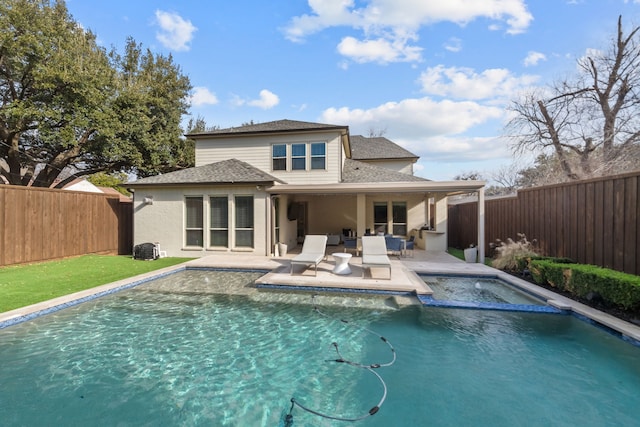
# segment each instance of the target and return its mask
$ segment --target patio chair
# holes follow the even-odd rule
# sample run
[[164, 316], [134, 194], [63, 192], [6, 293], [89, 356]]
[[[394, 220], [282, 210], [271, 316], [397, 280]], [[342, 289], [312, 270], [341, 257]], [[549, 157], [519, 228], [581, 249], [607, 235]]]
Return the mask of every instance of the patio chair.
[[391, 262], [387, 255], [387, 249], [384, 236], [362, 236], [362, 260], [363, 278], [364, 276], [365, 269], [378, 268], [389, 268], [389, 281], [391, 278]]
[[317, 276], [317, 265], [324, 259], [327, 242], [327, 235], [306, 235], [304, 241], [302, 249], [300, 254], [291, 259], [291, 275], [293, 275], [294, 265], [314, 266], [315, 275]]
[[396, 237], [391, 236], [393, 235], [386, 235], [384, 238], [386, 247], [389, 252], [393, 255], [401, 256], [404, 248], [404, 244], [403, 239]]
[[352, 238], [347, 237], [346, 239], [345, 237], [343, 244], [345, 254], [347, 251], [347, 249], [356, 251], [355, 252], [356, 256], [359, 256], [358, 238], [354, 237]]
[[413, 254], [415, 243], [415, 235], [412, 235], [405, 243], [405, 254], [409, 251], [411, 251], [411, 255], [413, 258]]

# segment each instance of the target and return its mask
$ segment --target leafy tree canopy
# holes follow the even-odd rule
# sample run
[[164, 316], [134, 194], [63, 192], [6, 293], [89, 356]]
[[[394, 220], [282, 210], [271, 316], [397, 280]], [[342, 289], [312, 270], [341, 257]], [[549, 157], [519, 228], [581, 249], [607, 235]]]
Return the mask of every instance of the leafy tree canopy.
[[128, 182], [128, 177], [126, 173], [121, 172], [117, 172], [109, 174], [102, 172], [97, 173], [87, 177], [87, 181], [99, 187], [103, 187], [112, 188], [124, 195], [129, 196], [132, 194], [124, 187], [120, 185]]
[[89, 175], [98, 172], [126, 172], [147, 176], [193, 165], [193, 155], [183, 153], [184, 143], [179, 121], [188, 108], [187, 98], [192, 85], [170, 56], [155, 55], [129, 38], [122, 54], [98, 46], [94, 35], [77, 24], [69, 14], [64, 1], [32, 0], [3, 0], [0, 4], [0, 95], [0, 178], [9, 184], [48, 187], [56, 183], [59, 187], [75, 176]]

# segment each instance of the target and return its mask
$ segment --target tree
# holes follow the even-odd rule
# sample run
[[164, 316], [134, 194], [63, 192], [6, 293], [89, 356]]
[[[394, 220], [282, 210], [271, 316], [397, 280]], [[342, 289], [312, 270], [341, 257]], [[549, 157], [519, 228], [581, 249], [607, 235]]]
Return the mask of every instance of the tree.
[[113, 98], [112, 121], [96, 139], [99, 144], [97, 161], [94, 167], [99, 170], [103, 165], [110, 165], [109, 170], [123, 170], [134, 173], [142, 177], [192, 166], [194, 162], [193, 154], [185, 145], [180, 124], [182, 115], [186, 113], [188, 105], [186, 100], [191, 87], [188, 78], [182, 75], [179, 67], [173, 63], [172, 57], [157, 56], [150, 51], [143, 52], [141, 46], [129, 37], [122, 57], [111, 51], [112, 63], [117, 72], [118, 88]]
[[120, 185], [128, 182], [128, 175], [122, 172], [118, 172], [110, 174], [103, 172], [98, 172], [98, 173], [88, 176], [86, 180], [99, 187], [105, 187], [112, 188], [124, 195], [130, 196], [131, 194], [126, 188]]
[[505, 165], [500, 166], [497, 170], [490, 173], [491, 180], [497, 184], [490, 188], [493, 196], [494, 195], [513, 194], [522, 184], [517, 164], [513, 163], [507, 166]]
[[564, 180], [572, 180], [607, 174], [640, 166], [638, 159], [633, 157], [640, 138], [640, 44], [638, 39], [640, 27], [633, 28], [626, 36], [622, 28], [622, 18], [619, 16], [616, 37], [608, 51], [592, 51], [578, 61], [578, 74], [572, 79], [565, 79], [544, 90], [539, 89], [529, 92], [513, 102], [511, 109], [515, 114], [507, 126], [507, 132], [514, 140], [513, 148], [516, 153], [528, 152], [553, 153], [564, 175]]
[[372, 126], [368, 129], [368, 137], [370, 138], [379, 137], [383, 137], [385, 136], [387, 132], [387, 128], [376, 128]]
[[139, 45], [129, 38], [123, 57], [97, 46], [94, 34], [80, 27], [70, 16], [63, 1], [33, 0], [4, 0], [0, 5], [0, 78], [0, 175], [8, 184], [48, 187], [57, 182], [60, 187], [76, 176], [115, 171], [134, 172], [144, 176], [177, 167], [173, 159], [180, 147], [180, 119], [185, 110], [190, 84], [170, 57], [156, 56], [149, 51], [143, 54]]
[[205, 119], [201, 116], [197, 116], [194, 120], [193, 116], [188, 121], [185, 132], [186, 138], [182, 139], [179, 152], [175, 158], [178, 165], [185, 167], [192, 167], [195, 163], [195, 140], [188, 138], [190, 134], [213, 131], [221, 128], [217, 125], [211, 126], [207, 126]]
[[481, 173], [477, 171], [465, 171], [453, 177], [454, 180], [476, 180], [483, 181], [484, 179]]

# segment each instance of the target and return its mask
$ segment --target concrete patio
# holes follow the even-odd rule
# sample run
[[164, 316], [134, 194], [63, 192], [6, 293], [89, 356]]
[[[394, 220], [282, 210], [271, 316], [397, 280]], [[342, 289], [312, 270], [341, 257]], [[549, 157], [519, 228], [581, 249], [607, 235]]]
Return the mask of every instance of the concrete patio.
[[418, 294], [431, 294], [431, 290], [416, 273], [444, 273], [487, 274], [495, 270], [480, 264], [468, 264], [444, 252], [436, 252], [417, 250], [407, 256], [389, 256], [391, 263], [391, 280], [387, 268], [362, 270], [362, 257], [353, 256], [349, 262], [352, 274], [344, 275], [337, 275], [332, 272], [335, 265], [332, 253], [344, 253], [344, 249], [340, 246], [333, 247], [329, 246], [324, 260], [318, 265], [317, 274], [313, 267], [305, 269], [296, 267], [291, 275], [290, 259], [299, 253], [299, 248], [282, 257], [277, 258], [239, 255], [211, 255], [187, 263], [193, 267], [244, 268], [249, 267], [271, 271], [259, 279], [256, 284], [282, 285], [304, 287], [353, 289], [402, 292], [410, 292]]

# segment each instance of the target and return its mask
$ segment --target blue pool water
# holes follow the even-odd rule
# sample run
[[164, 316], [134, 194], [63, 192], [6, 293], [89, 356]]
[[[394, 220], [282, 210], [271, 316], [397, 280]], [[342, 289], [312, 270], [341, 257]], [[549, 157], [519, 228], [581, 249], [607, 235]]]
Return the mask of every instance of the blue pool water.
[[[332, 342], [338, 343], [343, 357], [365, 363], [389, 361], [389, 347], [364, 327], [385, 337], [394, 347], [398, 358], [392, 366], [377, 369], [389, 392], [378, 413], [356, 424], [364, 426], [607, 426], [636, 425], [640, 416], [640, 349], [574, 317], [532, 313], [481, 311], [398, 305], [389, 297], [357, 297], [322, 295], [315, 300], [326, 316], [314, 311], [311, 295], [260, 291], [246, 287], [259, 274], [187, 270], [105, 297], [0, 330], [0, 411], [3, 426], [75, 425], [166, 426], [279, 426], [292, 397], [322, 412], [343, 416], [363, 415], [379, 401], [384, 389], [372, 374], [343, 363], [327, 362], [337, 357]], [[294, 426], [322, 426], [345, 425], [293, 408]]]
[[499, 303], [506, 304], [521, 304], [544, 305], [544, 301], [527, 293], [496, 278], [486, 277], [446, 276], [438, 276], [422, 275], [423, 280], [433, 291], [433, 298], [440, 300], [445, 300], [467, 302]]
[[421, 276], [425, 283], [432, 291], [432, 295], [420, 295], [419, 299], [424, 305], [432, 307], [465, 308], [491, 310], [532, 312], [540, 313], [569, 314], [550, 305], [544, 300], [514, 285], [493, 277], [475, 277], [455, 275], [451, 276], [439, 276], [423, 274]]

